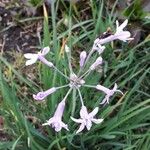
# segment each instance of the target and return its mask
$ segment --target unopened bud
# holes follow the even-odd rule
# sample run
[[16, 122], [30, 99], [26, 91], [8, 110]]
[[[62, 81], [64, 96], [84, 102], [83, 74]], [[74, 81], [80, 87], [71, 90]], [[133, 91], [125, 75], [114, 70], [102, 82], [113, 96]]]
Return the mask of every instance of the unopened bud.
[[91, 65], [90, 70], [94, 70], [98, 65], [102, 64], [102, 57], [98, 57], [95, 62]]
[[84, 67], [83, 66], [85, 62], [86, 56], [87, 58], [87, 53], [84, 51], [83, 50], [80, 54], [80, 67]]

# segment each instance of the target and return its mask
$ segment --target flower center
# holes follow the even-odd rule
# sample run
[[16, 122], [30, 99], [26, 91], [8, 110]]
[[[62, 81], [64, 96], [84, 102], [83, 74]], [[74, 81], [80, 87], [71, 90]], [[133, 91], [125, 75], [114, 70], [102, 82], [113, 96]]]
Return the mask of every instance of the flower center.
[[71, 74], [70, 77], [70, 87], [77, 88], [78, 88], [84, 84], [86, 82], [84, 80], [77, 77], [77, 75], [73, 74]]

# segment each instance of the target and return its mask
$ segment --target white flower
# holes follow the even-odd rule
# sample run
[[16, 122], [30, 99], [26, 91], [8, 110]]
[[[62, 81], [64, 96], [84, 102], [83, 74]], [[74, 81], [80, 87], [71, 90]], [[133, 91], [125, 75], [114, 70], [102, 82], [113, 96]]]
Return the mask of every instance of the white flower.
[[24, 54], [24, 57], [28, 59], [26, 62], [25, 66], [26, 64], [26, 66], [34, 64], [38, 59], [40, 56], [44, 56], [49, 52], [50, 48], [48, 47], [43, 48], [40, 52], [36, 53], [38, 54], [28, 53]]
[[42, 124], [43, 126], [48, 125], [53, 127], [51, 128], [55, 128], [55, 131], [58, 132], [63, 128], [67, 130], [69, 130], [68, 127], [68, 125], [62, 122], [62, 116], [64, 111], [65, 105], [65, 100], [62, 100], [58, 105], [53, 117], [49, 119], [46, 123]]
[[102, 102], [99, 104], [103, 104], [108, 103], [109, 105], [109, 100], [111, 96], [114, 96], [112, 95], [116, 92], [121, 92], [119, 93], [124, 94], [119, 90], [117, 90], [117, 85], [116, 82], [114, 86], [112, 90], [111, 88], [111, 90], [101, 85], [97, 85], [96, 88], [97, 89], [103, 91], [106, 95]]
[[81, 118], [80, 119], [76, 119], [72, 117], [71, 118], [74, 122], [79, 123], [81, 124], [79, 128], [76, 133], [76, 134], [80, 132], [81, 132], [86, 126], [87, 130], [90, 130], [92, 125], [92, 121], [93, 122], [97, 124], [101, 123], [103, 120], [104, 119], [97, 119], [93, 117], [98, 113], [98, 107], [97, 107], [90, 113], [88, 113], [87, 108], [83, 105], [80, 111], [80, 116]]

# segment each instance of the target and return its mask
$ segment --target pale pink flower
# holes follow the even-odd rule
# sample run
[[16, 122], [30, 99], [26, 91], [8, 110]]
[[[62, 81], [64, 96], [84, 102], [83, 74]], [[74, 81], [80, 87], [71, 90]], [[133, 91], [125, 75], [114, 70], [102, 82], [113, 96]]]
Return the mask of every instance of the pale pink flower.
[[53, 88], [51, 88], [45, 91], [37, 93], [36, 95], [34, 94], [33, 93], [33, 98], [36, 100], [41, 100], [39, 101], [43, 100], [49, 95], [53, 93], [57, 90], [54, 86]]
[[98, 49], [97, 46], [98, 45], [102, 45], [106, 43], [111, 42], [111, 41], [119, 39], [120, 40], [125, 42], [129, 40], [133, 40], [133, 38], [130, 38], [131, 34], [129, 31], [124, 31], [123, 29], [127, 26], [128, 20], [125, 20], [119, 27], [119, 23], [120, 22], [116, 21], [116, 31], [114, 35], [113, 34], [105, 38], [99, 39], [101, 38], [97, 38], [94, 42], [94, 45], [97, 45], [93, 47]]
[[38, 59], [41, 55], [43, 57], [44, 56], [49, 52], [50, 48], [48, 47], [46, 47], [44, 48], [39, 52], [37, 54], [29, 53], [24, 54], [24, 57], [28, 59], [26, 62], [25, 66], [26, 64], [26, 66], [34, 64]]
[[76, 119], [72, 117], [71, 118], [74, 122], [79, 123], [81, 124], [79, 128], [76, 133], [76, 134], [80, 132], [86, 127], [88, 131], [89, 129], [90, 131], [92, 124], [93, 121], [95, 124], [98, 124], [102, 122], [104, 120], [102, 119], [98, 119], [94, 118], [95, 116], [98, 112], [98, 107], [97, 107], [90, 113], [88, 113], [87, 108], [83, 105], [80, 111], [80, 117], [82, 118]]
[[80, 54], [80, 67], [82, 68], [85, 62], [85, 58], [86, 60], [87, 55], [86, 51], [82, 51]]
[[92, 70], [96, 69], [97, 66], [101, 64], [102, 64], [103, 60], [102, 62], [102, 57], [100, 57], [102, 56], [98, 57], [94, 63], [90, 66], [90, 70]]
[[117, 90], [117, 85], [116, 82], [114, 86], [112, 90], [111, 88], [111, 90], [101, 85], [97, 85], [96, 88], [97, 89], [104, 92], [106, 95], [102, 102], [99, 104], [103, 104], [108, 103], [109, 105], [109, 100], [111, 96], [113, 96], [115, 92], [121, 92], [119, 93], [124, 94], [119, 90]]
[[67, 130], [69, 130], [68, 127], [68, 125], [63, 122], [62, 123], [62, 118], [65, 106], [65, 100], [62, 100], [58, 105], [53, 117], [49, 119], [46, 123], [42, 124], [43, 126], [48, 125], [53, 127], [51, 128], [55, 128], [55, 131], [58, 132], [63, 128]]

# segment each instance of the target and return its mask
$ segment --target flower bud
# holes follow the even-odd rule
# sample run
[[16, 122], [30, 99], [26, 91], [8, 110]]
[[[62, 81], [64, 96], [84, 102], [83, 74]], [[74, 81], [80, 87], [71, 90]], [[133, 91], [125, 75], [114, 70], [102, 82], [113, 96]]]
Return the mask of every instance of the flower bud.
[[42, 100], [48, 96], [49, 95], [53, 93], [57, 90], [54, 86], [53, 88], [48, 89], [48, 90], [43, 92], [39, 92], [39, 93], [35, 95], [36, 94], [33, 94], [33, 98], [36, 100]]
[[102, 57], [98, 57], [95, 62], [91, 65], [90, 70], [94, 70], [98, 65], [102, 64]]
[[87, 53], [84, 51], [83, 50], [80, 54], [80, 67], [82, 68], [85, 62], [86, 56], [87, 58]]

